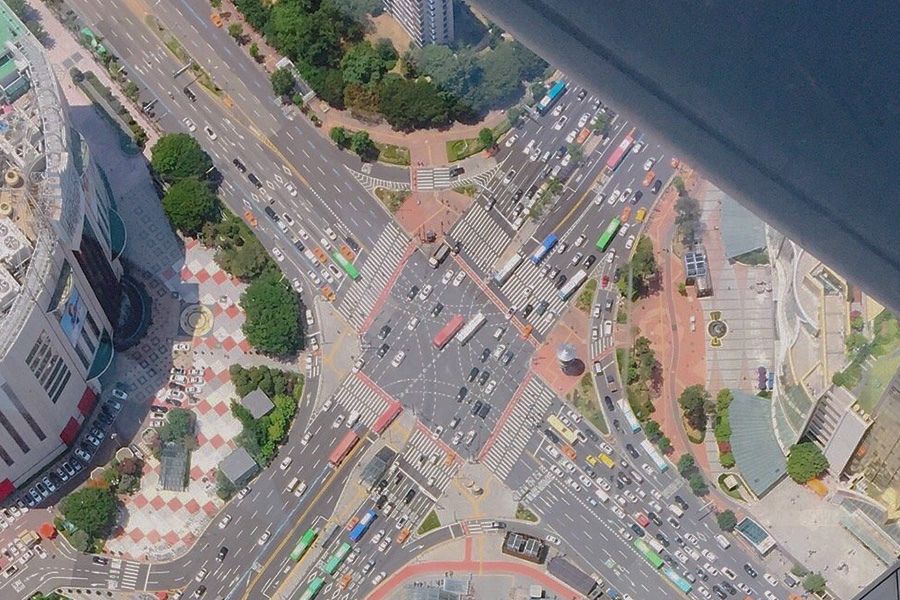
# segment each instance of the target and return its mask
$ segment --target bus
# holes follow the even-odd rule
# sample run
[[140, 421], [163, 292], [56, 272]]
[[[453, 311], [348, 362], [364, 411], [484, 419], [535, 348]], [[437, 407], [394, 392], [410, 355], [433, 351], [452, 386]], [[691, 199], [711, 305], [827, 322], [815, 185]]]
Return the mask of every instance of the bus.
[[621, 409], [630, 428], [633, 434], [641, 430], [640, 425], [629, 404], [625, 399], [619, 399], [617, 403], [620, 409]]
[[615, 469], [615, 463], [612, 458], [608, 455], [604, 453], [600, 453], [597, 457], [604, 465], [611, 469]]
[[574, 444], [578, 438], [574, 431], [573, 431], [562, 422], [557, 415], [548, 415], [547, 421], [567, 443]]
[[633, 541], [633, 545], [638, 551], [653, 567], [658, 569], [663, 566], [664, 562], [659, 555], [654, 552], [642, 538], [637, 538]]
[[537, 106], [537, 109], [540, 114], [545, 114], [562, 95], [566, 89], [566, 83], [563, 81], [557, 81], [540, 101]]
[[614, 217], [596, 243], [596, 248], [602, 252], [606, 251], [621, 226], [621, 221], [619, 217]]
[[473, 317], [462, 327], [458, 331], [455, 336], [456, 340], [462, 345], [465, 345], [478, 330], [486, 323], [486, 316], [480, 312]]
[[335, 552], [324, 565], [323, 570], [329, 575], [333, 575], [334, 573], [345, 559], [350, 552], [352, 547], [351, 544], [347, 542], [343, 542]]
[[690, 593], [692, 589], [690, 582], [680, 575], [667, 565], [665, 565], [662, 570], [665, 576], [677, 587], [686, 594]]
[[558, 241], [558, 237], [554, 234], [550, 233], [541, 244], [534, 252], [531, 257], [532, 263], [536, 265], [545, 257], [556, 244]]
[[353, 542], [358, 542], [365, 534], [371, 525], [377, 517], [377, 513], [374, 509], [370, 509], [365, 514], [352, 529], [349, 535], [349, 539]]
[[311, 527], [306, 531], [292, 551], [290, 555], [290, 559], [295, 562], [299, 561], [309, 549], [310, 549], [318, 534], [318, 530]]
[[634, 142], [633, 129], [620, 143], [615, 149], [609, 157], [607, 161], [606, 166], [610, 173], [618, 168], [628, 153], [632, 149]]
[[325, 579], [321, 577], [317, 577], [312, 580], [310, 584], [304, 592], [304, 593], [299, 596], [297, 600], [311, 600], [316, 597], [316, 596], [324, 585], [325, 583]]
[[387, 428], [396, 418], [402, 412], [403, 408], [399, 401], [393, 401], [387, 408], [375, 421], [372, 426], [372, 431], [380, 436]]
[[558, 290], [557, 294], [560, 300], [564, 301], [568, 300], [571, 296], [584, 282], [587, 278], [587, 272], [583, 269], [578, 271]]
[[335, 447], [329, 456], [329, 463], [336, 468], [347, 456], [360, 440], [360, 436], [354, 431], [352, 430], [347, 433]]
[[668, 468], [668, 463], [659, 452], [657, 449], [649, 440], [645, 439], [640, 444], [646, 453], [650, 456], [654, 463], [661, 472], [665, 472]]
[[441, 265], [451, 252], [451, 249], [449, 245], [445, 243], [441, 243], [439, 246], [428, 260], [433, 269], [437, 269]]
[[494, 282], [501, 287], [505, 284], [525, 258], [520, 254], [516, 254], [509, 259], [497, 272], [493, 277]]
[[443, 349], [447, 344], [465, 324], [465, 318], [461, 315], [454, 315], [448, 322], [433, 338], [433, 346], [439, 350]]
[[353, 280], [358, 279], [360, 275], [355, 266], [349, 261], [338, 251], [334, 251], [331, 255], [335, 263]]

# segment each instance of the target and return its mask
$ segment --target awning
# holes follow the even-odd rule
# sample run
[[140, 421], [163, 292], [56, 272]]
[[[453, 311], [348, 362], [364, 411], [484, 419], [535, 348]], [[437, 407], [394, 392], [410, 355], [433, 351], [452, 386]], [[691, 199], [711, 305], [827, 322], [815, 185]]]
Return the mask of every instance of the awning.
[[57, 532], [56, 528], [51, 524], [53, 523], [45, 522], [38, 527], [38, 533], [42, 538], [47, 540], [52, 539], [56, 536]]
[[15, 487], [10, 479], [4, 479], [0, 484], [0, 502], [6, 498], [15, 491]]
[[68, 422], [64, 429], [60, 434], [60, 440], [67, 445], [72, 445], [76, 439], [79, 428], [79, 423], [73, 416]]
[[88, 386], [84, 392], [77, 406], [78, 410], [85, 416], [89, 415], [95, 404], [97, 396], [96, 392], [92, 388]]

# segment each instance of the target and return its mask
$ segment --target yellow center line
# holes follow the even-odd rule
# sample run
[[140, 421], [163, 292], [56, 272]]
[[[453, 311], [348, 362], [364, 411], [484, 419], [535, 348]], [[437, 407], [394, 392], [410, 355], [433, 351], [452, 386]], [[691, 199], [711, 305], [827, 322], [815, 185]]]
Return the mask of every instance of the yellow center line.
[[599, 180], [603, 173], [603, 168], [598, 173], [596, 177], [592, 180], [591, 184], [581, 197], [566, 214], [554, 230], [559, 232], [565, 224], [580, 207], [583, 202], [588, 196], [593, 188], [594, 184]]

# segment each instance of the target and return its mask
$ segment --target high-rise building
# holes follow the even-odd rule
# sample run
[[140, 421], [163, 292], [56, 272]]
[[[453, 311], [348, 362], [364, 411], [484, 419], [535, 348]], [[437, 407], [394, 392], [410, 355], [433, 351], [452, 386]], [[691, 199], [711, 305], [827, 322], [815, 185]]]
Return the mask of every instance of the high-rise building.
[[74, 443], [82, 423], [93, 407], [100, 388], [98, 377], [111, 365], [113, 332], [120, 312], [122, 266], [118, 258], [124, 247], [124, 228], [115, 211], [112, 194], [83, 139], [68, 123], [65, 100], [42, 47], [4, 3], [0, 3], [0, 162], [0, 499], [6, 497]]
[[432, 44], [450, 44], [454, 38], [454, 27], [453, 0], [384, 0], [385, 8], [399, 23], [412, 39], [416, 45], [421, 46]]

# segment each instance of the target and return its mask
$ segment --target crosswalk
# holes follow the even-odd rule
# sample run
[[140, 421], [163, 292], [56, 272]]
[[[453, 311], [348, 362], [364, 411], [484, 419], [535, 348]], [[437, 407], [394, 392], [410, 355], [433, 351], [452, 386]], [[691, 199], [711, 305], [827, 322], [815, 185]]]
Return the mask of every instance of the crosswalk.
[[521, 456], [535, 428], [540, 426], [555, 397], [554, 391], [536, 377], [531, 377], [525, 386], [520, 397], [484, 459], [484, 463], [502, 480], [506, 479]]
[[435, 168], [420, 168], [414, 169], [412, 178], [414, 183], [414, 188], [420, 191], [426, 191], [450, 188], [450, 169], [447, 167], [437, 167]]
[[463, 253], [475, 267], [486, 275], [490, 275], [512, 236], [511, 232], [495, 218], [495, 211], [486, 211], [482, 205], [474, 203], [466, 214], [458, 221], [451, 231], [451, 236], [461, 243]]
[[409, 241], [405, 233], [394, 223], [389, 223], [369, 253], [364, 258], [359, 268], [362, 276], [351, 284], [337, 305], [338, 310], [356, 329], [360, 328], [373, 308], [378, 298], [387, 285], [393, 273], [401, 261]]
[[526, 258], [502, 289], [502, 293], [508, 300], [510, 305], [517, 307], [521, 316], [521, 309], [528, 304], [535, 306], [542, 301], [546, 301], [550, 304], [543, 315], [539, 315], [537, 310], [533, 311], [525, 320], [533, 326], [534, 330], [542, 334], [549, 330], [553, 324], [556, 317], [562, 314], [566, 303], [559, 298], [554, 282], [544, 274], [540, 265], [535, 265]]
[[431, 492], [436, 493], [436, 497], [440, 497], [449, 482], [455, 474], [459, 466], [459, 461], [456, 455], [448, 452], [427, 432], [420, 428], [417, 428], [407, 442], [403, 452], [403, 459], [419, 472], [426, 481], [434, 481], [426, 487]]
[[409, 190], [411, 186], [409, 181], [396, 181], [379, 178], [345, 167], [348, 171], [366, 190], [371, 191], [376, 188], [380, 187], [392, 190]]
[[123, 561], [119, 559], [114, 559], [110, 561], [110, 569], [109, 578], [107, 584], [108, 589], [136, 590], [137, 583], [141, 567], [139, 563], [127, 561]]
[[362, 378], [352, 375], [345, 379], [332, 398], [334, 403], [348, 412], [357, 411], [360, 415], [359, 422], [367, 427], [371, 427], [376, 418], [386, 410], [388, 404], [386, 399], [363, 382]]

